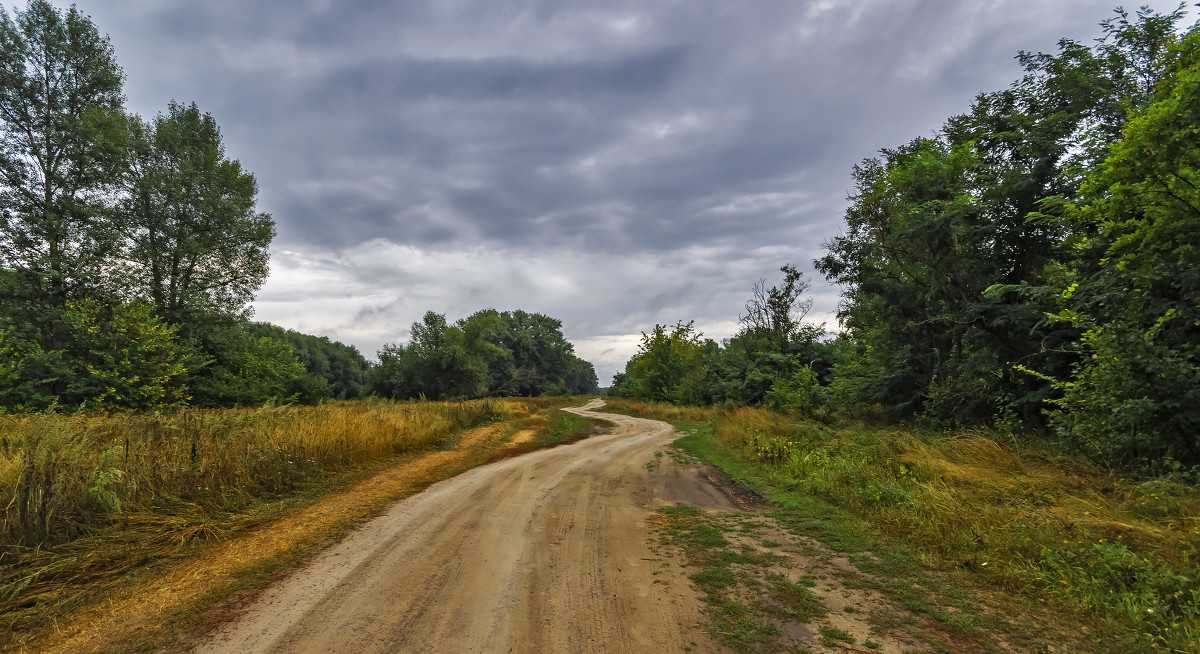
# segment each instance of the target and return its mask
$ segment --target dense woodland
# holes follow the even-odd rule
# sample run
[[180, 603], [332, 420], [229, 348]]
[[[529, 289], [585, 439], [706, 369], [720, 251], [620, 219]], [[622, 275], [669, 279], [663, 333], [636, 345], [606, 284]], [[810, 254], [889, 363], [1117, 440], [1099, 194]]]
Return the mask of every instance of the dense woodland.
[[122, 92], [123, 75], [107, 37], [74, 8], [62, 12], [43, 0], [34, 0], [10, 16], [0, 8], [0, 411], [152, 409], [261, 405], [270, 401], [310, 403], [367, 396], [440, 398], [491, 395], [586, 393], [597, 389], [594, 370], [575, 356], [557, 320], [536, 313], [483, 311], [452, 326], [433, 312], [414, 327], [412, 344], [380, 351], [381, 365], [373, 367], [354, 347], [250, 320], [250, 302], [268, 274], [269, 246], [276, 230], [271, 216], [256, 209], [256, 178], [227, 155], [215, 119], [194, 104], [170, 103], [165, 112], [148, 120], [125, 111]]
[[781, 286], [755, 285], [738, 335], [720, 344], [702, 337], [690, 323], [654, 327], [610, 390], [617, 395], [678, 402], [759, 404], [808, 415], [871, 411], [946, 427], [990, 425], [1053, 439], [1103, 464], [1126, 465], [1200, 479], [1200, 145], [1200, 29], [1182, 29], [1184, 5], [1170, 14], [1116, 11], [1093, 46], [1062, 39], [1056, 53], [1018, 54], [1025, 74], [1005, 89], [980, 95], [963, 114], [950, 117], [937, 132], [885, 150], [855, 167], [844, 232], [825, 243], [827, 254], [814, 262], [817, 271], [844, 289], [836, 338], [804, 322], [808, 282], [793, 266], [784, 266]]

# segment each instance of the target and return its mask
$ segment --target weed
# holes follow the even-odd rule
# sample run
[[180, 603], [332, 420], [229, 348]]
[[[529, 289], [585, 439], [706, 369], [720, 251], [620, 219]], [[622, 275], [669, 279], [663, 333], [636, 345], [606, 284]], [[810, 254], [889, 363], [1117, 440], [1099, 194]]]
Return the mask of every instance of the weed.
[[837, 641], [854, 644], [856, 640], [852, 634], [840, 629], [827, 626], [823, 626], [819, 628], [820, 638], [819, 642], [823, 645], [828, 646], [835, 646]]
[[1116, 649], [1191, 651], [1200, 639], [1200, 506], [1200, 489], [1171, 478], [1146, 481], [1125, 480], [1082, 461], [982, 429], [952, 435], [851, 422], [824, 424], [751, 408], [709, 409], [646, 404], [613, 399], [609, 408], [674, 421], [684, 434], [676, 446], [725, 470], [731, 477], [769, 495], [780, 508], [771, 514], [797, 533], [810, 536], [849, 556], [856, 566], [870, 574], [908, 581], [883, 590], [910, 609], [926, 614], [961, 633], [978, 633], [990, 620], [967, 607], [948, 612], [942, 605], [961, 605], [976, 587], [993, 596], [1011, 597], [1023, 609], [1040, 613], [1029, 629], [1087, 634], [1071, 647], [1086, 649], [1101, 641]]

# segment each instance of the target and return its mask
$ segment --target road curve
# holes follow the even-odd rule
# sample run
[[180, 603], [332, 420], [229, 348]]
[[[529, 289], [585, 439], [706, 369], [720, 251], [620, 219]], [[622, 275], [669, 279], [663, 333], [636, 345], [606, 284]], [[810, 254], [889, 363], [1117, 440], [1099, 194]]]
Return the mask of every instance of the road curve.
[[574, 412], [603, 418], [619, 425], [612, 433], [490, 464], [441, 482], [399, 503], [264, 592], [238, 619], [226, 624], [192, 651], [205, 653], [406, 652], [668, 652], [717, 650], [699, 628], [702, 607], [682, 568], [650, 551], [653, 510], [677, 502], [732, 512], [738, 507], [694, 466], [681, 465], [668, 456], [658, 456], [676, 436], [667, 423], [590, 411], [604, 404], [595, 399]]

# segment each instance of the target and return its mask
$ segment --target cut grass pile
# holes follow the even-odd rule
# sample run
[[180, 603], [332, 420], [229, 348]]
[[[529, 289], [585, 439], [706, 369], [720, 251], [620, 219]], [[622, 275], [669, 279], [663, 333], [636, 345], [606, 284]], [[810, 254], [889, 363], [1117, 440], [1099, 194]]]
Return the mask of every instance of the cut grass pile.
[[[688, 422], [698, 432], [681, 439], [680, 446], [725, 469], [734, 479], [769, 490], [783, 521], [841, 551], [879, 554], [851, 558], [865, 572], [929, 578], [921, 569], [937, 572], [940, 579], [987, 596], [1016, 623], [1039, 614], [1074, 632], [1069, 638], [1099, 650], [1200, 652], [1200, 490], [1172, 479], [1132, 480], [1094, 467], [1079, 459], [1057, 455], [989, 431], [943, 434], [851, 423], [828, 425], [749, 408], [730, 410], [653, 405], [612, 398], [608, 408], [654, 418]], [[944, 611], [921, 583], [898, 590], [909, 594], [905, 608], [925, 613], [965, 633], [978, 628], [970, 615]]]
[[[380, 502], [415, 492], [429, 483], [489, 460], [503, 441], [505, 424], [463, 434], [468, 428], [500, 421], [522, 421], [537, 439], [550, 430], [573, 435], [563, 421], [583, 431], [590, 423], [556, 410], [549, 418], [529, 416], [563, 400], [507, 399], [457, 403], [362, 401], [319, 406], [191, 412], [168, 415], [37, 415], [0, 417], [0, 506], [6, 507], [0, 538], [0, 650], [21, 641], [95, 599], [155, 580], [167, 566], [201, 555], [259, 527], [275, 531], [273, 520], [331, 491], [400, 463], [425, 461], [413, 479], [399, 479], [376, 499]], [[269, 567], [293, 550], [309, 548], [320, 540], [300, 535], [295, 543], [285, 534], [257, 553], [253, 547], [237, 552], [231, 565]], [[329, 513], [327, 531], [379, 508], [369, 502]]]

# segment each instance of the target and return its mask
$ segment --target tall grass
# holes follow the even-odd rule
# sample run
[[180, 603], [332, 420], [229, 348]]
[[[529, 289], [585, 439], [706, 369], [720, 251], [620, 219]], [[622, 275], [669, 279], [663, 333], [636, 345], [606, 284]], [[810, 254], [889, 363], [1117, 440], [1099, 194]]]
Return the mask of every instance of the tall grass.
[[1170, 478], [1147, 480], [1126, 479], [1077, 458], [1062, 456], [987, 430], [942, 434], [848, 422], [830, 425], [790, 418], [770, 411], [745, 408], [727, 410], [687, 408], [613, 400], [612, 408], [650, 417], [708, 422], [725, 449], [748, 466], [752, 474], [778, 492], [815, 496], [879, 527], [933, 568], [966, 571], [981, 584], [1070, 609], [1112, 644], [1169, 651], [1200, 652], [1200, 489]]
[[[158, 566], [195, 555], [197, 546], [231, 537], [280, 514], [282, 510], [414, 454], [453, 447], [465, 430], [497, 421], [544, 422], [530, 416], [563, 400], [522, 398], [453, 402], [401, 402], [373, 400], [316, 406], [102, 416], [49, 414], [0, 416], [0, 626], [0, 651], [7, 651], [84, 603], [153, 577]], [[483, 463], [491, 449], [481, 440], [482, 448], [468, 447], [470, 462]]]
[[0, 549], [62, 543], [123, 516], [144, 512], [161, 513], [184, 505], [217, 511], [238, 509], [253, 499], [283, 495], [332, 471], [399, 454], [427, 449], [467, 428], [495, 420], [525, 417], [539, 400], [488, 400], [458, 403], [367, 401], [308, 407], [275, 407], [241, 410], [188, 411], [164, 415], [138, 414], [107, 416], [45, 414], [0, 416]]

